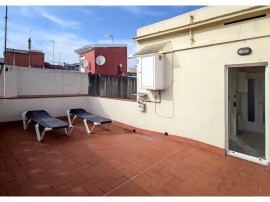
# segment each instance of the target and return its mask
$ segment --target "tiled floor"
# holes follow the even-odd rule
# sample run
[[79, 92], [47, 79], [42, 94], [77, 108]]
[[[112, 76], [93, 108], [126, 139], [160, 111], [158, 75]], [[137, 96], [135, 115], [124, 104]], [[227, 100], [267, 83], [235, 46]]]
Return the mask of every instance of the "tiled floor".
[[0, 127], [0, 196], [7, 196], [136, 196], [253, 196], [270, 196], [270, 173], [262, 166], [228, 156], [221, 156], [180, 142], [169, 136], [157, 136], [141, 135], [113, 126], [109, 131], [96, 128], [94, 134], [88, 135], [82, 125], [76, 126], [70, 137], [65, 136], [63, 130], [56, 130], [46, 133], [45, 140], [41, 143], [37, 142], [33, 125], [25, 132], [20, 125]]
[[265, 134], [263, 133], [259, 133], [247, 131], [242, 131], [237, 134], [237, 138], [234, 140], [230, 140], [229, 148], [230, 150], [245, 154], [256, 157], [260, 158], [265, 159]]

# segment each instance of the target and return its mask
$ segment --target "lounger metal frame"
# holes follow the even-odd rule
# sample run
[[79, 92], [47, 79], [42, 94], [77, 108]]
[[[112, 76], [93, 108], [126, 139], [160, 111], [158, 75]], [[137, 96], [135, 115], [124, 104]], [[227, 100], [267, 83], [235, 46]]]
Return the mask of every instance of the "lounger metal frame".
[[[112, 122], [108, 124], [110, 125], [108, 126], [107, 127], [107, 123], [103, 124], [99, 122], [92, 122], [93, 124], [92, 129], [91, 127], [91, 131], [89, 128], [87, 123], [87, 119], [83, 119], [83, 122], [86, 129], [87, 133], [89, 133], [89, 134], [94, 130], [95, 126], [100, 125], [105, 125], [105, 126], [107, 130], [110, 126], [111, 128]], [[70, 125], [72, 125], [74, 121], [77, 117], [78, 116], [74, 115], [73, 116], [72, 121], [70, 116], [73, 115], [70, 112], [70, 110], [68, 110], [66, 111], [68, 119]]]
[[[49, 131], [53, 130], [53, 128], [51, 128], [45, 127], [42, 133], [40, 135], [39, 125], [37, 122], [35, 125], [35, 128], [37, 139], [39, 142], [43, 139], [46, 132]], [[23, 126], [24, 130], [27, 130], [29, 123], [33, 121], [32, 120], [27, 118], [26, 115], [26, 113], [29, 111], [26, 111], [22, 113]], [[65, 132], [65, 133], [68, 137], [71, 133], [73, 129], [73, 128], [72, 124], [69, 125], [70, 129], [68, 132], [66, 128], [64, 128]]]

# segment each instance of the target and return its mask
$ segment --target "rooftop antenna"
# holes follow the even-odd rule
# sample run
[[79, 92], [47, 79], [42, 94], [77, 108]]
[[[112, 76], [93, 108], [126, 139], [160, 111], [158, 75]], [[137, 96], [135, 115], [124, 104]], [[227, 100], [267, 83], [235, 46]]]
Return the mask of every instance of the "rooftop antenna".
[[30, 28], [29, 32], [30, 30], [30, 37], [28, 39], [28, 49], [30, 52], [31, 48], [31, 32], [32, 30]]
[[53, 44], [53, 61], [52, 62], [54, 66], [54, 40], [50, 40]]
[[111, 34], [106, 34], [105, 37], [107, 38], [111, 38], [112, 42], [113, 45], [113, 35]]
[[[6, 5], [5, 20], [5, 31], [4, 46], [4, 64], [6, 64], [6, 50], [7, 36], [7, 20], [8, 16], [7, 18], [8, 12], [8, 6]], [[0, 76], [3, 68], [3, 65], [1, 65], [0, 74]]]

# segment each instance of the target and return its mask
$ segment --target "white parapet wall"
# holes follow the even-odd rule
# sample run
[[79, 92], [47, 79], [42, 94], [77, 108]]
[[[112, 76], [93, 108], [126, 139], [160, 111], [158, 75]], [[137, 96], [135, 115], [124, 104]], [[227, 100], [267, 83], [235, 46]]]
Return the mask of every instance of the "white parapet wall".
[[0, 99], [0, 107], [1, 111], [0, 116], [0, 122], [5, 122], [22, 120], [22, 112], [26, 111], [35, 110], [44, 110], [48, 111], [48, 113], [55, 117], [66, 116], [66, 110], [73, 108], [83, 108], [87, 109], [88, 107], [89, 101], [89, 97], [87, 96], [81, 96], [76, 97], [63, 97], [41, 98], [30, 98], [8, 99]]
[[54, 95], [77, 94], [88, 94], [88, 75], [78, 72], [74, 72], [59, 70], [30, 68], [24, 67], [10, 66], [6, 65], [6, 71], [3, 71], [4, 75], [4, 87], [0, 86], [4, 89], [4, 97], [11, 97], [33, 95]]
[[[2, 72], [0, 72], [0, 97], [4, 97], [4, 71], [5, 71], [3, 66], [2, 68], [3, 68], [2, 71]], [[1, 67], [0, 65], [0, 71], [1, 71]]]
[[4, 122], [21, 120], [21, 113], [24, 111], [35, 110], [39, 110], [43, 109], [48, 111], [53, 116], [65, 116], [66, 110], [72, 108], [88, 108], [89, 98], [90, 97], [82, 95], [88, 94], [88, 75], [78, 72], [74, 72], [59, 70], [29, 68], [6, 65], [2, 72], [0, 82], [0, 96], [2, 97], [0, 100], [0, 122]]

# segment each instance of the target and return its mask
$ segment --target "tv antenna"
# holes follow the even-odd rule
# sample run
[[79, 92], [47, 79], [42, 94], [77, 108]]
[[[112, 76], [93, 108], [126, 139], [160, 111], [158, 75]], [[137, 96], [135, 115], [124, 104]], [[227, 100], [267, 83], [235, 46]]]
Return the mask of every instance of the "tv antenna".
[[107, 38], [111, 38], [112, 43], [113, 45], [113, 35], [111, 34], [106, 34], [105, 37]]

